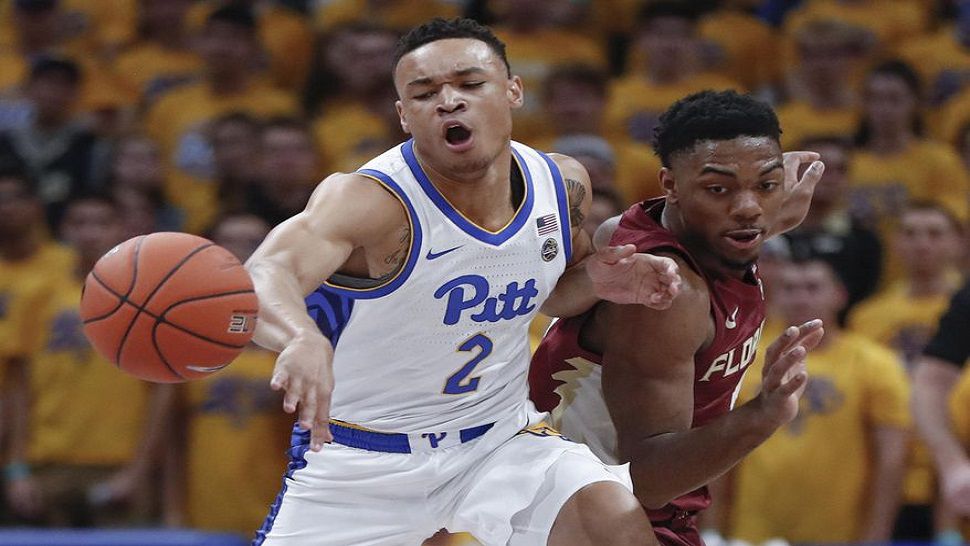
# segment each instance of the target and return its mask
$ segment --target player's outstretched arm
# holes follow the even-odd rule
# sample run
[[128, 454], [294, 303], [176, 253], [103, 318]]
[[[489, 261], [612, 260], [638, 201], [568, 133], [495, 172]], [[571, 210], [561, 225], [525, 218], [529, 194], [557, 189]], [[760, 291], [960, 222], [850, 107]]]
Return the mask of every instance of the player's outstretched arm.
[[611, 325], [605, 333], [603, 372], [604, 396], [618, 434], [618, 449], [622, 461], [630, 461], [636, 495], [647, 508], [661, 507], [673, 499], [708, 483], [723, 474], [797, 412], [798, 398], [805, 383], [804, 360], [806, 350], [814, 347], [821, 335], [821, 323], [810, 323], [798, 328], [790, 328], [768, 351], [764, 389], [758, 401], [728, 413], [703, 426], [692, 429], [695, 373], [694, 354], [713, 339], [714, 326], [711, 320], [709, 296], [703, 280], [677, 257], [684, 279], [683, 289], [665, 312], [638, 305], [606, 305], [603, 323]]
[[570, 262], [551, 295], [542, 306], [542, 312], [550, 316], [563, 317], [573, 316], [583, 313], [601, 299], [619, 303], [637, 303], [660, 309], [667, 308], [677, 292], [680, 282], [676, 264], [670, 258], [638, 253], [633, 245], [610, 247], [608, 243], [594, 247], [590, 236], [582, 227], [592, 202], [591, 184], [586, 169], [576, 160], [560, 154], [551, 154], [561, 171], [567, 192], [573, 253]]
[[[800, 225], [809, 211], [814, 191], [824, 172], [824, 165], [818, 153], [806, 151], [795, 151], [783, 153], [784, 169], [784, 188], [786, 195], [777, 223], [771, 227], [768, 236], [775, 236], [786, 232]], [[799, 179], [798, 174], [801, 165], [811, 163]]]
[[264, 347], [280, 353], [271, 380], [271, 388], [285, 390], [283, 408], [292, 414], [299, 407], [299, 425], [311, 430], [311, 449], [319, 450], [323, 443], [332, 440], [329, 429], [329, 410], [333, 381], [332, 363], [333, 347], [306, 312], [304, 298], [345, 265], [356, 250], [363, 257], [359, 269], [348, 273], [365, 277], [371, 275], [366, 266], [369, 250], [386, 246], [393, 233], [407, 223], [405, 212], [399, 201], [370, 179], [357, 174], [337, 174], [325, 179], [313, 193], [305, 210], [277, 226], [248, 260], [246, 266], [252, 277], [260, 305], [260, 313], [253, 341]]

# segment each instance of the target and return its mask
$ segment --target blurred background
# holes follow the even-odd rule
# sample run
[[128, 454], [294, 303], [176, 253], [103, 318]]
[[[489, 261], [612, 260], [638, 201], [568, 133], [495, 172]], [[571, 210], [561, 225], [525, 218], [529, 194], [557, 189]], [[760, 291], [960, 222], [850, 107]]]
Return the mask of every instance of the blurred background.
[[[915, 437], [909, 408], [910, 368], [970, 267], [966, 227], [970, 198], [970, 0], [157, 0], [0, 0], [0, 465], [0, 544], [106, 544], [110, 535], [131, 544], [245, 544], [260, 525], [281, 485], [291, 420], [268, 385], [274, 355], [253, 347], [227, 368], [207, 380], [173, 386], [150, 385], [123, 375], [95, 354], [81, 332], [77, 298], [85, 276], [99, 256], [124, 239], [156, 231], [184, 231], [207, 236], [245, 260], [273, 226], [302, 209], [315, 186], [330, 172], [351, 170], [404, 139], [395, 111], [390, 59], [401, 32], [432, 17], [468, 16], [490, 25], [507, 45], [512, 71], [524, 80], [526, 102], [516, 113], [513, 138], [537, 148], [572, 155], [588, 167], [595, 193], [588, 229], [643, 199], [661, 194], [650, 140], [658, 117], [675, 99], [703, 89], [738, 89], [774, 104], [782, 124], [784, 148], [819, 151], [827, 167], [804, 225], [767, 245], [761, 264], [771, 309], [767, 331], [807, 315], [831, 317], [833, 343], [809, 358], [810, 382], [799, 417], [721, 483], [704, 525], [712, 541], [817, 543], [886, 541], [959, 544], [964, 522], [939, 502], [932, 459]], [[970, 431], [970, 388], [957, 389], [952, 405], [954, 423]], [[533, 328], [534, 342], [548, 320], [540, 317]]]

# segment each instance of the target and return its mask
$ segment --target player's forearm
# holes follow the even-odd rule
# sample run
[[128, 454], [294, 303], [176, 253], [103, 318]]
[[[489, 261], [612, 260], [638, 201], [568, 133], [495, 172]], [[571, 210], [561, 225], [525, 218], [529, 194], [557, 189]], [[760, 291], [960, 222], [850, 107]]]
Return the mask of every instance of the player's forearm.
[[280, 352], [295, 338], [308, 335], [321, 336], [319, 329], [307, 313], [303, 294], [299, 283], [294, 275], [283, 267], [269, 260], [258, 260], [252, 259], [245, 265], [252, 278], [260, 304], [259, 316], [253, 339], [255, 343], [267, 349]]
[[960, 370], [951, 364], [926, 356], [917, 365], [914, 373], [913, 408], [918, 430], [932, 452], [938, 468], [942, 472], [949, 468], [962, 464], [968, 464], [968, 456], [951, 428], [948, 407], [948, 401], [951, 390], [959, 378]]
[[907, 434], [904, 430], [887, 427], [877, 427], [874, 444], [872, 450], [874, 458], [867, 498], [868, 500], [869, 512], [862, 528], [862, 532], [859, 538], [862, 543], [886, 543], [890, 538], [901, 499], [901, 490], [906, 458]]
[[753, 404], [749, 403], [714, 420], [703, 426], [683, 431], [660, 434], [640, 441], [628, 454], [630, 461], [635, 493], [642, 503], [649, 508], [659, 508], [679, 496], [685, 494], [709, 483], [729, 470], [747, 454], [767, 439], [777, 427], [763, 418]]

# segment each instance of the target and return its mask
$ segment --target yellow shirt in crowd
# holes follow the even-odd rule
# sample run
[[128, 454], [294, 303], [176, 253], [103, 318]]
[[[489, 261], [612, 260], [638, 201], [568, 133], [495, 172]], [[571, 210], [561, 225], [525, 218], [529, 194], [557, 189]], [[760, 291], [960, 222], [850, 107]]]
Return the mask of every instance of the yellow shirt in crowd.
[[[282, 395], [270, 389], [269, 382], [276, 354], [256, 348], [245, 349], [228, 367], [207, 378], [182, 385], [187, 401], [188, 428], [185, 432], [187, 449], [187, 512], [189, 525], [195, 528], [234, 531], [250, 536], [259, 528], [280, 488], [287, 463], [285, 455], [294, 418], [282, 411]], [[231, 458], [220, 455], [231, 452]]]
[[[856, 334], [843, 333], [832, 345], [814, 350], [808, 357], [809, 378], [796, 419], [779, 430], [741, 462], [736, 471], [731, 516], [731, 536], [755, 543], [780, 536], [791, 542], [853, 542], [859, 539], [860, 526], [867, 509], [867, 479], [871, 454], [868, 441], [870, 428], [876, 426], [905, 428], [910, 425], [908, 383], [902, 367], [890, 351]], [[764, 337], [756, 363], [744, 378], [742, 400], [752, 399], [760, 386], [764, 351], [771, 340]]]
[[47, 307], [43, 312], [43, 346], [30, 363], [32, 406], [27, 458], [32, 465], [46, 464], [120, 465], [130, 461], [142, 436], [149, 384], [125, 373], [96, 353], [84, 335], [79, 312], [81, 282], [66, 278], [56, 284]]

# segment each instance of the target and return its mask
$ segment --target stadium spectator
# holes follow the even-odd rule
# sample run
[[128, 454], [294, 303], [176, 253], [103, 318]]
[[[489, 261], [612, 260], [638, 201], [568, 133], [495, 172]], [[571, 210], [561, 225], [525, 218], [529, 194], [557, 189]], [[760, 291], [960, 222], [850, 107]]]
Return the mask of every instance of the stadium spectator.
[[[820, 345], [806, 357], [809, 376], [796, 419], [778, 431], [741, 462], [729, 479], [730, 528], [723, 535], [755, 543], [778, 537], [792, 543], [880, 543], [889, 541], [899, 502], [907, 432], [910, 422], [908, 407], [909, 387], [902, 368], [890, 351], [862, 337], [839, 329], [836, 317], [846, 301], [846, 292], [833, 268], [823, 260], [812, 258], [786, 265], [773, 292], [784, 321], [798, 323], [820, 317], [827, 328]], [[755, 396], [763, 358], [758, 358], [742, 384], [743, 400]]]
[[23, 127], [0, 132], [0, 161], [14, 163], [37, 182], [36, 193], [44, 203], [48, 222], [52, 228], [58, 225], [65, 205], [72, 196], [100, 187], [103, 180], [99, 159], [106, 153], [96, 136], [76, 113], [83, 76], [80, 67], [67, 58], [41, 57], [31, 67], [25, 94], [32, 107], [31, 121]]

